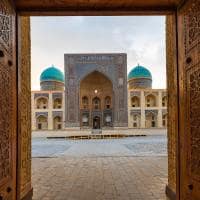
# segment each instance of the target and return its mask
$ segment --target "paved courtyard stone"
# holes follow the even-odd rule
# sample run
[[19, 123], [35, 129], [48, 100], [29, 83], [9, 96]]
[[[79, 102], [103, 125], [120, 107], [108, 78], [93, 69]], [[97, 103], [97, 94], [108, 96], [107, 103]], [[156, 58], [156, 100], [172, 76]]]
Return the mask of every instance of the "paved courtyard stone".
[[[60, 140], [47, 140], [38, 138], [33, 140], [33, 156], [32, 163], [33, 167], [32, 174], [34, 193], [33, 200], [127, 200], [166, 200], [165, 191], [165, 187], [167, 183], [167, 165], [166, 142], [166, 136], [159, 136], [151, 137], [144, 137], [125, 139], [99, 140], [72, 141]], [[141, 152], [137, 149], [141, 147]]]

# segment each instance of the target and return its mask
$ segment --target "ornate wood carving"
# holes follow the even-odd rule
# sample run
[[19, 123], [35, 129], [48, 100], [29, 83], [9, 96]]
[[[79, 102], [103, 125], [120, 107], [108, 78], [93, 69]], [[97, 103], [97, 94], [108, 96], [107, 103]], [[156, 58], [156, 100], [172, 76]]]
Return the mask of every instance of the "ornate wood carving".
[[187, 74], [187, 78], [188, 82], [187, 82], [188, 102], [188, 108], [189, 113], [188, 117], [189, 123], [190, 139], [190, 158], [191, 166], [190, 164], [191, 175], [194, 179], [198, 179], [200, 183], [200, 108], [199, 104], [200, 100], [200, 61], [199, 63], [190, 70], [189, 70]]
[[[0, 180], [6, 178], [11, 175], [12, 169], [11, 171], [11, 166], [10, 147], [12, 131], [12, 128], [10, 124], [10, 114], [12, 111], [12, 103], [8, 92], [5, 96], [1, 95], [0, 96], [0, 111], [1, 115], [0, 128], [1, 137], [0, 138]], [[11, 83], [12, 83], [11, 71], [9, 68], [5, 68], [2, 64], [0, 70], [0, 92], [7, 91], [7, 89], [12, 87]]]
[[200, 5], [200, 1], [196, 0], [196, 1], [191, 2], [191, 6], [187, 9], [185, 11], [186, 14], [184, 16], [185, 34], [185, 48], [186, 54], [194, 48], [200, 43], [199, 36], [200, 38], [200, 9], [199, 11]]
[[12, 10], [11, 6], [7, 6], [7, 4], [8, 0], [2, 0], [0, 4], [0, 37], [1, 45], [4, 49], [5, 51], [11, 55], [12, 55], [13, 50], [12, 45], [13, 24], [13, 20], [12, 15], [10, 15], [12, 12]]
[[0, 199], [13, 200], [15, 199], [16, 191], [15, 192], [16, 182], [16, 126], [16, 68], [15, 59], [16, 61], [15, 52], [15, 12], [13, 8], [8, 0], [1, 0], [0, 3], [0, 49], [1, 53], [0, 60], [0, 119], [0, 195]]
[[180, 178], [180, 198], [186, 200], [200, 199], [200, 106], [199, 102], [200, 98], [200, 50], [200, 0], [188, 0], [182, 7], [178, 12], [179, 48], [179, 72], [180, 76], [179, 80], [180, 102], [179, 104], [180, 108], [180, 142], [181, 146], [180, 159], [181, 160], [180, 167], [181, 171]]
[[19, 187], [20, 199], [27, 195], [27, 194], [31, 189], [31, 92], [30, 81], [31, 83], [30, 76], [30, 21], [29, 17], [18, 17], [18, 38], [19, 42], [18, 49], [18, 81], [19, 79], [18, 88], [18, 125], [19, 129], [18, 132], [19, 150], [18, 154], [19, 172], [18, 176], [20, 186]]

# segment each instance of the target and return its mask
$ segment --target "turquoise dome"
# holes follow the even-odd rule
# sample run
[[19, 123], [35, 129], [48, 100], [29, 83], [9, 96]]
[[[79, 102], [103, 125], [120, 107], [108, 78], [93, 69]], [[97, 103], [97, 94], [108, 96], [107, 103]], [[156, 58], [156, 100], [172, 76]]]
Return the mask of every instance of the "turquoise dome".
[[52, 66], [46, 69], [41, 73], [40, 78], [40, 82], [45, 81], [57, 81], [64, 82], [64, 74], [57, 68], [53, 65]]
[[139, 65], [137, 66], [130, 71], [128, 75], [128, 79], [137, 78], [147, 78], [152, 79], [152, 76], [150, 71], [146, 68], [142, 66]]

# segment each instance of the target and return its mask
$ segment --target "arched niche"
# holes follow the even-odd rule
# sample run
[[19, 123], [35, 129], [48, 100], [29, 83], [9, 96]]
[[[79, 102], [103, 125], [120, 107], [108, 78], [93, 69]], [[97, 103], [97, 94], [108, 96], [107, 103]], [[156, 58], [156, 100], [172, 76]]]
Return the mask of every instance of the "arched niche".
[[112, 100], [110, 96], [106, 96], [104, 100], [104, 108], [106, 109], [110, 109], [112, 106]]
[[134, 97], [131, 97], [131, 107], [140, 107], [140, 98], [136, 96], [132, 96]]
[[47, 116], [41, 115], [39, 115], [36, 119], [36, 126], [37, 130], [44, 130], [48, 129], [48, 120]]
[[162, 125], [163, 127], [167, 127], [167, 122], [168, 122], [167, 118], [168, 118], [167, 114], [168, 113], [162, 115]]
[[46, 97], [41, 96], [43, 97], [38, 97], [35, 101], [35, 105], [36, 109], [48, 109], [48, 98]]
[[145, 117], [146, 119], [146, 128], [153, 128], [157, 127], [157, 115], [155, 113], [151, 112], [147, 113]]
[[62, 129], [62, 117], [58, 116], [56, 116], [56, 118], [55, 116], [53, 120], [54, 130], [58, 130]]
[[86, 96], [84, 96], [80, 99], [82, 99], [81, 102], [81, 107], [84, 109], [88, 109], [89, 107], [89, 98]]
[[167, 96], [163, 96], [162, 99], [162, 107], [167, 107]]
[[146, 96], [145, 99], [145, 103], [146, 107], [156, 107], [157, 105], [157, 103], [156, 96], [152, 94], [150, 94]]
[[140, 126], [140, 115], [136, 113], [135, 113], [131, 115], [132, 121], [132, 127], [135, 128], [139, 128]]
[[53, 108], [56, 109], [61, 109], [62, 107], [62, 98], [55, 98], [53, 101]]
[[95, 110], [100, 110], [101, 108], [101, 99], [98, 97], [94, 97], [92, 100], [92, 109]]

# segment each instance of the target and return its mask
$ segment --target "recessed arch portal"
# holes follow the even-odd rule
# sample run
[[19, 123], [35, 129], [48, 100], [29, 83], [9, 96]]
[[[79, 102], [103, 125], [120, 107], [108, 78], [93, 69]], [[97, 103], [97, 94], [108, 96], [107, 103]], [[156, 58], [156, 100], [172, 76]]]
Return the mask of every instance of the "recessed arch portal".
[[[93, 89], [93, 91], [97, 90], [97, 93], [103, 90], [100, 89], [102, 89], [101, 85], [103, 85], [105, 90], [105, 86], [107, 86], [106, 89], [111, 89], [113, 88], [113, 84], [111, 80], [108, 76], [103, 73], [99, 71], [95, 70], [96, 71], [93, 71], [89, 73], [80, 80], [80, 89], [84, 87], [89, 85], [89, 88], [90, 90]], [[90, 86], [93, 85], [92, 87]], [[98, 90], [99, 89], [101, 90]]]
[[[80, 113], [80, 119], [82, 127], [84, 127], [85, 123], [82, 123], [82, 119], [86, 116], [86, 112], [88, 113], [87, 115], [87, 119], [89, 123], [89, 127], [94, 128], [94, 123], [95, 125], [98, 121], [98, 128], [100, 128], [100, 124], [103, 126], [108, 126], [108, 122], [107, 124], [105, 119], [109, 119], [109, 126], [111, 126], [113, 113], [112, 108], [112, 99], [114, 98], [113, 85], [111, 81], [107, 76], [102, 73], [98, 71], [93, 71], [84, 77], [80, 82], [80, 88], [79, 92], [80, 98], [79, 97]], [[86, 99], [85, 97], [87, 97], [87, 106], [85, 106], [85, 101], [82, 101]], [[93, 117], [93, 119], [92, 116], [98, 116], [98, 119]], [[87, 122], [87, 126], [88, 128], [88, 124]]]

